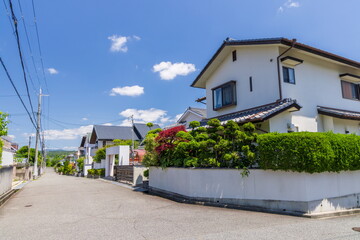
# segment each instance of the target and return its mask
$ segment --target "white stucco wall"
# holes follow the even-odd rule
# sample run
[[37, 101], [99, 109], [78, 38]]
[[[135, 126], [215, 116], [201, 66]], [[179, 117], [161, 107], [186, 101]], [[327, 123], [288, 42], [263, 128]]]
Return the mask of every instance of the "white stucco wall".
[[[207, 117], [210, 118], [225, 114], [250, 108], [270, 103], [275, 101], [279, 98], [276, 57], [278, 56], [278, 47], [269, 45], [267, 46], [256, 46], [236, 47], [237, 55], [237, 61], [233, 62], [231, 52], [213, 73], [207, 81], [206, 84], [207, 111]], [[237, 105], [214, 111], [213, 110], [212, 89], [222, 84], [233, 80], [236, 81], [237, 99]], [[249, 77], [252, 77], [253, 86], [253, 90], [251, 93], [250, 90]]]
[[[276, 59], [278, 55], [288, 49], [274, 45], [267, 45], [265, 46], [238, 46], [233, 48], [237, 53], [237, 61], [233, 62], [231, 51], [220, 65], [212, 73], [206, 82], [207, 114], [209, 118], [247, 109], [276, 101], [279, 98], [277, 68]], [[330, 126], [324, 127], [323, 122], [317, 111], [317, 106], [321, 106], [341, 109], [353, 111], [360, 111], [360, 101], [349, 100], [342, 97], [341, 81], [339, 75], [345, 73], [360, 75], [359, 69], [293, 49], [287, 53], [282, 57], [291, 56], [304, 60], [304, 62], [296, 66], [292, 66], [280, 63], [281, 85], [283, 98], [289, 98], [296, 99], [302, 107], [299, 111], [291, 113], [291, 123], [295, 125], [299, 131], [307, 131], [314, 132], [321, 131]], [[237, 105], [228, 107], [215, 111], [213, 110], [212, 89], [231, 80], [236, 81], [237, 101]], [[341, 133], [345, 132], [344, 128], [349, 128], [351, 132], [360, 133], [353, 127], [360, 123], [360, 121], [347, 121], [335, 120], [333, 131]], [[291, 67], [295, 69], [295, 76], [296, 84], [292, 84], [283, 82], [282, 73], [282, 66]], [[283, 122], [289, 120], [287, 115], [285, 120], [278, 118], [270, 122], [274, 129], [280, 129], [279, 132], [284, 132]], [[251, 76], [253, 80], [253, 91], [250, 93], [249, 84], [249, 77]]]
[[186, 128], [189, 128], [189, 123], [193, 121], [199, 121], [199, 122], [204, 119], [200, 117], [199, 116], [189, 112], [190, 113], [188, 113], [183, 117], [182, 121], [187, 121], [185, 122], [186, 124]]
[[[299, 111], [293, 113], [293, 123], [299, 127], [299, 131], [324, 131], [323, 121], [319, 121], [317, 106], [321, 106], [341, 109], [353, 111], [360, 111], [360, 101], [349, 100], [342, 97], [341, 80], [339, 75], [345, 73], [351, 73], [356, 75], [360, 75], [360, 70], [352, 67], [345, 66], [302, 53], [291, 50], [286, 56], [292, 56], [304, 60], [304, 62], [294, 67], [296, 84], [284, 83], [282, 80], [283, 98], [289, 98], [296, 99], [303, 108]], [[340, 122], [336, 120], [336, 123], [334, 122], [335, 131], [343, 133], [345, 132], [337, 130], [342, 127], [343, 121], [339, 126], [335, 126]], [[359, 121], [348, 121], [349, 125], [359, 124]]]
[[3, 149], [1, 161], [0, 166], [4, 166], [13, 165], [14, 161], [14, 153], [5, 149]]
[[160, 168], [151, 167], [150, 171], [149, 182], [149, 187], [196, 198], [222, 199], [262, 200], [283, 201], [308, 202], [320, 200], [319, 206], [312, 206], [314, 212], [319, 211], [336, 210], [341, 208], [341, 204], [333, 207], [330, 203], [326, 208], [324, 207], [330, 198], [336, 198], [360, 193], [360, 171], [352, 171], [337, 173], [319, 173], [313, 174], [278, 171], [251, 170], [249, 177], [242, 177], [240, 170], [222, 169], [198, 169], [168, 168], [163, 170]]

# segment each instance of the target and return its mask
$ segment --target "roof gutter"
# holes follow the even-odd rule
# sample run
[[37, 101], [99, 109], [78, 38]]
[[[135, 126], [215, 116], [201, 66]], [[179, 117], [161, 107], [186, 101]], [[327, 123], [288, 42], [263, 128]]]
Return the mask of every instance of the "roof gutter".
[[277, 64], [278, 78], [279, 94], [279, 99], [276, 101], [281, 101], [283, 97], [282, 94], [281, 76], [280, 73], [280, 65], [279, 61], [281, 56], [282, 56], [292, 49], [295, 45], [297, 40], [295, 39], [293, 39], [290, 47], [285, 51], [277, 57]]

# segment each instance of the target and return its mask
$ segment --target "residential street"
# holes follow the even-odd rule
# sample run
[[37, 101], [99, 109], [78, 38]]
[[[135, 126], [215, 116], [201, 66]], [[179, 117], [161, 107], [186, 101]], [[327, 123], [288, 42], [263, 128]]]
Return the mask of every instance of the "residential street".
[[246, 211], [182, 204], [158, 197], [138, 192], [113, 184], [99, 180], [56, 175], [50, 167], [44, 176], [39, 179], [28, 184], [0, 208], [0, 239], [7, 239], [152, 239], [360, 239], [360, 233], [352, 231], [352, 227], [360, 227], [360, 215], [355, 216], [318, 220]]

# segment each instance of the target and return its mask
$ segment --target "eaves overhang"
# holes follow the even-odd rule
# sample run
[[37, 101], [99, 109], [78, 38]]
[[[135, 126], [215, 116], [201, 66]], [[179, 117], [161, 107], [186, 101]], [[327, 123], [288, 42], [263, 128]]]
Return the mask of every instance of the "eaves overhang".
[[297, 42], [295, 44], [292, 40], [285, 38], [279, 37], [281, 38], [252, 39], [248, 40], [235, 40], [229, 39], [225, 40], [213, 56], [193, 82], [190, 87], [205, 88], [204, 84], [198, 84], [203, 79], [205, 74], [211, 66], [215, 63], [217, 59], [228, 46], [239, 46], [264, 45], [277, 44], [291, 47], [290, 46], [294, 45], [293, 48], [322, 57], [326, 58], [330, 60], [350, 66], [360, 69], [360, 62], [356, 61], [346, 58], [340, 56], [317, 48], [312, 47], [308, 45]]

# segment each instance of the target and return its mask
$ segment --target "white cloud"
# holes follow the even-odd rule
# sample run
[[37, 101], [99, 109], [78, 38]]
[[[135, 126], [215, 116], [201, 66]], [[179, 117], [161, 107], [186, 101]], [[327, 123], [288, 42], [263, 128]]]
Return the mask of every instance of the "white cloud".
[[108, 37], [108, 38], [111, 42], [111, 44], [110, 51], [115, 52], [126, 52], [128, 51], [128, 47], [126, 45], [128, 41], [133, 40], [133, 39], [138, 41], [142, 39], [138, 36], [134, 35], [132, 37], [130, 36], [124, 36], [113, 35]]
[[[93, 125], [88, 125], [86, 126], [82, 126], [78, 128], [67, 129], [59, 130], [45, 130], [44, 132], [44, 136], [46, 140], [72, 140], [82, 136], [86, 134], [87, 133], [92, 131]], [[29, 135], [33, 136], [36, 134], [26, 134], [25, 132], [25, 136], [29, 136]]]
[[109, 126], [113, 126], [113, 124], [111, 123], [106, 123], [101, 125]]
[[127, 118], [122, 121], [121, 126], [131, 126], [131, 122], [130, 117], [133, 116], [134, 120], [134, 122], [139, 123], [149, 123], [147, 122], [157, 123], [162, 126], [176, 122], [177, 118], [180, 114], [173, 118], [167, 115], [167, 112], [164, 110], [153, 108], [151, 108], [146, 110], [132, 109], [127, 109], [119, 113], [119, 115], [124, 117]]
[[133, 38], [138, 41], [142, 39], [138, 36], [134, 35], [133, 35]]
[[10, 140], [14, 140], [15, 139], [15, 135], [6, 135], [12, 139]]
[[112, 88], [112, 89], [109, 95], [112, 96], [120, 95], [125, 96], [139, 96], [143, 94], [144, 94], [144, 87], [139, 86], [137, 85], [133, 85], [135, 86], [130, 86], [120, 87]]
[[285, 8], [296, 8], [300, 7], [300, 3], [292, 0], [287, 0], [283, 5], [278, 8], [278, 12], [280, 13], [284, 12]]
[[153, 66], [153, 71], [155, 72], [159, 72], [161, 80], [170, 80], [174, 79], [177, 75], [185, 76], [195, 71], [196, 69], [194, 64], [181, 62], [179, 63], [172, 63], [168, 61], [169, 62], [162, 62]]
[[88, 121], [88, 118], [85, 117], [80, 120], [84, 121]]
[[57, 70], [54, 68], [49, 68], [47, 69], [50, 74], [53, 75], [60, 73], [57, 71], [59, 70]]
[[147, 110], [127, 109], [118, 114], [122, 116], [128, 118], [132, 116], [133, 116], [134, 120], [138, 121], [147, 122], [156, 122], [165, 117], [166, 115], [166, 111], [159, 109], [151, 108]]

